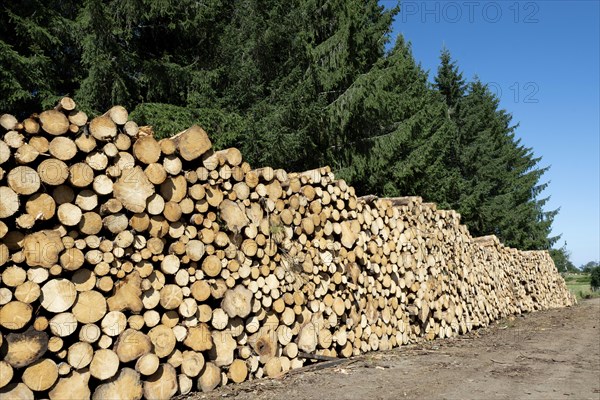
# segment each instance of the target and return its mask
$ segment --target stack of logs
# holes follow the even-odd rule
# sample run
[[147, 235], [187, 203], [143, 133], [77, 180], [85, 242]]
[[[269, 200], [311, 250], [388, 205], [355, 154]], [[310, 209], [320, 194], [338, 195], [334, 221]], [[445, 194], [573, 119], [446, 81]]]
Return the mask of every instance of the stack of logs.
[[370, 196], [359, 198], [343, 180], [336, 180], [328, 167], [296, 174], [270, 168], [252, 169], [236, 148], [214, 151], [206, 132], [196, 125], [168, 139], [156, 141], [148, 127], [138, 127], [122, 106], [90, 120], [68, 97], [54, 108], [20, 121], [6, 113], [0, 119], [0, 397], [65, 399], [164, 398], [265, 376], [273, 377], [321, 357], [347, 357], [425, 339], [444, 338], [461, 334], [512, 314], [571, 305], [573, 301], [547, 252], [525, 252], [503, 247], [495, 237], [472, 238], [456, 212], [439, 210], [415, 197], [380, 199]]

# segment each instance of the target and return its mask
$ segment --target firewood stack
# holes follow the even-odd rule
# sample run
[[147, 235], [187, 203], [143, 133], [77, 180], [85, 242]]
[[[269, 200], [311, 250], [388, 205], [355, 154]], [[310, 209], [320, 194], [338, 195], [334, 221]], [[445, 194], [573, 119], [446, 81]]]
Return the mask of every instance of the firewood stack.
[[128, 111], [118, 105], [89, 121], [70, 98], [63, 98], [55, 108], [20, 121], [6, 113], [0, 119], [0, 397], [24, 399], [42, 398], [61, 399], [165, 398], [198, 390], [207, 391], [224, 384], [280, 374], [311, 361], [304, 353], [335, 357], [347, 357], [425, 339], [443, 338], [461, 334], [512, 314], [572, 305], [574, 301], [547, 252], [525, 252], [504, 247], [495, 237], [472, 238], [456, 212], [440, 210], [416, 197], [381, 199], [371, 196], [361, 198], [342, 180], [336, 180], [328, 167], [296, 174], [270, 168], [252, 169], [236, 148], [214, 151], [206, 132], [196, 125], [170, 138], [157, 141], [128, 117]]

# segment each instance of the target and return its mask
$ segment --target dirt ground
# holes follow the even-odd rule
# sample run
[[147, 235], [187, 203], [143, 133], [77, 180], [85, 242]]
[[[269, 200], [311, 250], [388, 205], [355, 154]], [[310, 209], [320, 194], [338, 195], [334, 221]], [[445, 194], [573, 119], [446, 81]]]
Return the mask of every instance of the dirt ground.
[[188, 400], [233, 398], [240, 399], [361, 399], [593, 399], [600, 400], [600, 298], [581, 302], [577, 307], [538, 312], [505, 320], [458, 338], [440, 340], [401, 347], [390, 351], [371, 353], [323, 368], [312, 366], [291, 372], [278, 379], [263, 379], [222, 387], [212, 393], [198, 393], [187, 397]]

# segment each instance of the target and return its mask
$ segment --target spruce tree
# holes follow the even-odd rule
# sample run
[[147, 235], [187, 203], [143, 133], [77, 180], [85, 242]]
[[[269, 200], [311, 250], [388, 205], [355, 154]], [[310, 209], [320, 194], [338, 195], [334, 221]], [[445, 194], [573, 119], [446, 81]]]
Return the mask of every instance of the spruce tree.
[[511, 125], [512, 116], [505, 111], [499, 108], [499, 100], [491, 93], [486, 85], [477, 80], [469, 85], [469, 91], [462, 101], [457, 121], [460, 140], [460, 154], [459, 163], [464, 185], [457, 209], [461, 212], [463, 219], [474, 235], [495, 234], [507, 245], [524, 249], [549, 248], [558, 238], [549, 237], [552, 220], [558, 211], [544, 211], [543, 207], [548, 198], [537, 198], [548, 184], [539, 182], [546, 169], [537, 167], [541, 159], [534, 157], [531, 149], [524, 146], [515, 137], [516, 126]]
[[0, 97], [0, 113], [9, 112], [24, 118], [35, 111], [53, 106], [58, 98], [62, 95], [72, 94], [77, 86], [79, 53], [77, 47], [73, 21], [77, 10], [77, 3], [69, 0], [57, 1], [28, 0], [20, 2], [5, 2], [0, 9], [0, 89], [3, 93]]
[[437, 74], [434, 78], [434, 87], [443, 97], [448, 109], [448, 115], [453, 116], [457, 113], [457, 109], [460, 105], [461, 100], [465, 94], [466, 86], [462, 73], [460, 72], [456, 62], [452, 58], [448, 48], [443, 48], [440, 57], [440, 64], [438, 68]]

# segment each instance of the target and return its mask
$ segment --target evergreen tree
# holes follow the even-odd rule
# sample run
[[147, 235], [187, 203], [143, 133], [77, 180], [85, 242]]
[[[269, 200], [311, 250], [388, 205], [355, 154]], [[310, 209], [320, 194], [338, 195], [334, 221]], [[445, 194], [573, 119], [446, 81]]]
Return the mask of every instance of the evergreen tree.
[[28, 0], [17, 2], [5, 2], [0, 9], [0, 89], [3, 93], [0, 97], [0, 112], [10, 112], [23, 118], [40, 109], [52, 107], [61, 95], [72, 94], [77, 86], [78, 70], [78, 54], [73, 20], [77, 9], [75, 1], [52, 1]]
[[463, 76], [454, 60], [452, 60], [450, 52], [447, 48], [443, 48], [440, 57], [440, 64], [438, 68], [437, 74], [434, 79], [434, 87], [444, 98], [445, 102], [448, 107], [448, 115], [453, 116], [457, 113], [460, 102], [465, 94], [466, 86]]
[[524, 249], [549, 248], [558, 238], [549, 237], [552, 220], [558, 211], [544, 212], [543, 207], [548, 198], [537, 199], [539, 195], [548, 184], [538, 182], [547, 168], [536, 167], [541, 159], [534, 157], [531, 149], [520, 144], [520, 140], [515, 139], [515, 126], [511, 125], [512, 116], [499, 108], [499, 101], [484, 84], [477, 80], [470, 84], [469, 91], [461, 102], [460, 113], [457, 118], [460, 141], [459, 145], [460, 151], [459, 165], [464, 184], [457, 208], [463, 217], [463, 222], [467, 224], [474, 235], [495, 234], [507, 245]]
[[441, 207], [449, 207], [448, 198], [453, 197], [458, 178], [457, 169], [448, 164], [447, 143], [453, 143], [456, 130], [447, 118], [445, 105], [429, 87], [427, 81], [427, 75], [417, 64], [412, 56], [409, 44], [399, 37], [394, 47], [369, 75], [363, 77], [363, 85], [367, 88], [368, 97], [357, 102], [362, 108], [356, 114], [369, 116], [367, 128], [379, 129], [380, 134], [368, 137], [366, 141], [356, 143], [353, 147], [361, 148], [366, 144], [372, 145], [367, 151], [355, 155], [341, 172], [357, 187], [359, 193], [372, 193], [386, 196], [419, 195], [430, 201], [438, 202]]

